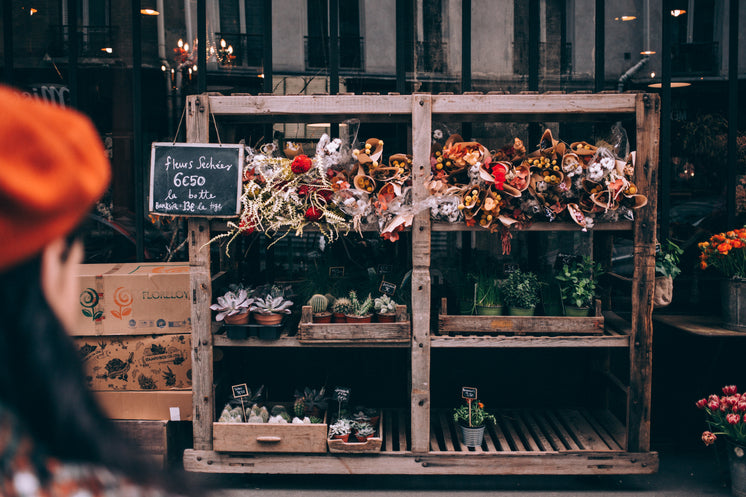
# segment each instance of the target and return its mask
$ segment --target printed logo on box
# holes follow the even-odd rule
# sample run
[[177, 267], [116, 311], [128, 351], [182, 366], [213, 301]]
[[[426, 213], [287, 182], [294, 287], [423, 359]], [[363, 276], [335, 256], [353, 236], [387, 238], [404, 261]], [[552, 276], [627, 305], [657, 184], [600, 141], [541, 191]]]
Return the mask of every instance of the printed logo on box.
[[121, 320], [126, 316], [132, 313], [132, 307], [133, 298], [129, 291], [123, 287], [119, 287], [115, 290], [113, 299], [115, 304], [118, 306], [118, 309], [110, 311], [112, 316]]

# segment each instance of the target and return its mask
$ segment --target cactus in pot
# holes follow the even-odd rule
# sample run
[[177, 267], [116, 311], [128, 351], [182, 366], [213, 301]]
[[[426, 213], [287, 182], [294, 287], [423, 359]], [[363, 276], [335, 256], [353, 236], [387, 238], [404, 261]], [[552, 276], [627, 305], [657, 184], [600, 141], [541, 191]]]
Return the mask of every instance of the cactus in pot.
[[326, 323], [331, 322], [332, 314], [328, 311], [329, 305], [329, 299], [325, 295], [319, 294], [315, 294], [309, 299], [308, 304], [312, 307], [313, 322], [322, 323]]
[[349, 298], [351, 303], [351, 307], [346, 316], [347, 323], [371, 323], [373, 306], [373, 300], [369, 294], [362, 302], [357, 298], [357, 294], [354, 290], [349, 292]]
[[351, 300], [345, 297], [340, 298], [336, 299], [332, 306], [333, 322], [345, 322], [346, 320], [345, 315], [349, 313], [352, 305]]

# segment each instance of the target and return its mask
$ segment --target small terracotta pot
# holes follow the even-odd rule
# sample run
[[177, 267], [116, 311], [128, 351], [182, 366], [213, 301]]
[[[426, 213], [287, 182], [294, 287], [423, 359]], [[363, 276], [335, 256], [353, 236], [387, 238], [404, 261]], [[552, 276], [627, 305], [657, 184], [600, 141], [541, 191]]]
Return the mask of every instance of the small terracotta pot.
[[270, 314], [262, 314], [255, 312], [253, 315], [254, 319], [257, 324], [266, 325], [276, 325], [282, 322], [283, 315], [274, 313]]
[[224, 319], [225, 324], [234, 325], [247, 324], [249, 320], [249, 311], [244, 312], [228, 316], [227, 315]]
[[396, 314], [394, 313], [378, 313], [380, 314], [376, 314], [377, 322], [382, 323], [391, 323], [396, 321]]
[[371, 314], [364, 316], [360, 316], [346, 315], [346, 322], [349, 323], [371, 323], [372, 321], [372, 314]]
[[346, 317], [344, 313], [333, 313], [332, 316], [332, 323], [345, 323], [346, 321]]
[[347, 443], [349, 439], [350, 433], [343, 435], [335, 435], [331, 438], [338, 440], [342, 440], [344, 442], [342, 443]]
[[332, 313], [328, 312], [325, 312], [321, 313], [314, 313], [312, 317], [314, 323], [330, 323], [332, 320]]

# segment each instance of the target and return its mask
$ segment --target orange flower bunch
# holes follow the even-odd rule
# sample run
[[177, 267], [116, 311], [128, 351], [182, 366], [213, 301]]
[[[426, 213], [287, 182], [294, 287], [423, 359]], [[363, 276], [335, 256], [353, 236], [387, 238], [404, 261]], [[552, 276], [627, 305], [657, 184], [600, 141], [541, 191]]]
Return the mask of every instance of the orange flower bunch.
[[705, 269], [709, 267], [713, 267], [728, 277], [735, 277], [746, 278], [746, 227], [733, 230], [711, 236], [708, 241], [702, 242], [698, 244], [701, 252], [700, 257], [700, 268]]

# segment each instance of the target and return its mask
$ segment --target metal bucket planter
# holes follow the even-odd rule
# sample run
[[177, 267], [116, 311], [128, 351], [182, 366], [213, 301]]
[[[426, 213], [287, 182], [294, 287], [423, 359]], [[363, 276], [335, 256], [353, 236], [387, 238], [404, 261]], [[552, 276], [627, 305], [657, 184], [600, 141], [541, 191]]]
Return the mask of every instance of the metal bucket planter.
[[472, 427], [464, 426], [459, 424], [462, 435], [463, 444], [468, 447], [476, 447], [481, 446], [484, 436], [485, 426], [477, 427]]
[[730, 278], [723, 281], [721, 285], [722, 297], [722, 312], [723, 326], [730, 330], [746, 332], [746, 279], [740, 278]]
[[740, 445], [728, 441], [727, 445], [731, 484], [731, 494], [737, 497], [746, 497], [746, 448]]

